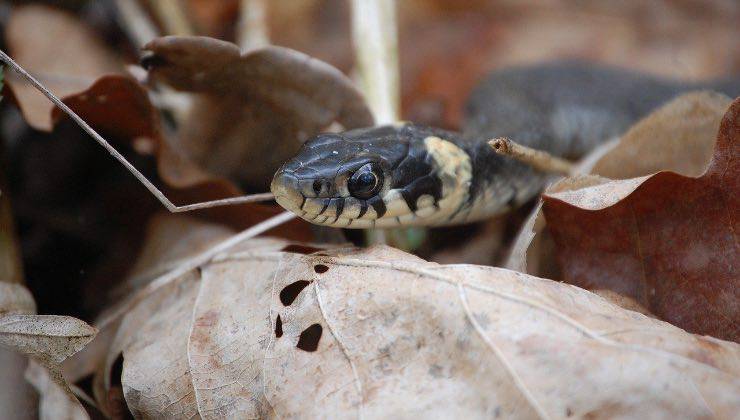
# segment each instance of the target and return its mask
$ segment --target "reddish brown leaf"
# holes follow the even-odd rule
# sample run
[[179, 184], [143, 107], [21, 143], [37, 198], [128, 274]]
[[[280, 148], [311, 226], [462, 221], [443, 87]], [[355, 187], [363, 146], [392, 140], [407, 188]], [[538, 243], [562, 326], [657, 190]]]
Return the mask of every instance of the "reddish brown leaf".
[[613, 182], [575, 192], [544, 196], [544, 213], [557, 246], [558, 259], [566, 282], [590, 289], [609, 289], [633, 298], [659, 317], [691, 332], [707, 334], [740, 342], [740, 276], [737, 271], [740, 260], [737, 216], [740, 212], [740, 165], [738, 161], [740, 134], [740, 99], [736, 99], [723, 118], [718, 135], [713, 160], [706, 172], [698, 178], [687, 177], [671, 172], [662, 172], [646, 178]]
[[[102, 77], [86, 90], [64, 98], [65, 103], [97, 130], [120, 145], [129, 145], [144, 154], [154, 154], [157, 160], [160, 177], [171, 187], [166, 189], [166, 194], [176, 203], [182, 204], [212, 200], [242, 195], [242, 191], [227, 179], [214, 176], [206, 172], [173, 149], [165, 139], [161, 130], [159, 113], [150, 102], [145, 89], [130, 77], [112, 75]], [[193, 213], [240, 229], [254, 225], [283, 211], [277, 206], [249, 203], [201, 210]], [[274, 229], [271, 234], [297, 240], [309, 240], [311, 236], [307, 223], [292, 221]], [[65, 117], [59, 111], [54, 111], [55, 124]]]

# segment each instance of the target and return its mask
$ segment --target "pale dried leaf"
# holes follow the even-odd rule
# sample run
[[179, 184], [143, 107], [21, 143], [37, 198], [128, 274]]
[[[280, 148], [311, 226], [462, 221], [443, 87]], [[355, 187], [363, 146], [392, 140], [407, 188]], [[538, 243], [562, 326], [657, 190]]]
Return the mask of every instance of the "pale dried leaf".
[[[126, 314], [119, 326], [115, 326], [115, 336], [108, 348], [96, 374], [94, 384], [94, 393], [104, 412], [109, 414], [114, 407], [110, 407], [108, 399], [114, 381], [124, 380], [123, 391], [135, 414], [149, 413], [151, 417], [192, 416], [195, 403], [186, 354], [191, 325], [193, 304], [200, 285], [198, 271], [194, 270], [148, 295]], [[235, 250], [245, 252], [275, 252], [283, 250], [294, 252], [309, 253], [321, 251], [327, 247], [321, 245], [299, 244], [273, 238], [259, 238], [234, 246]], [[170, 221], [168, 215], [155, 226], [156, 230], [178, 236], [169, 230], [173, 222], [181, 222], [194, 228], [193, 232], [179, 232], [180, 236], [190, 241], [222, 232], [222, 227], [204, 224], [179, 215]], [[154, 255], [142, 254], [142, 260], [153, 262], [158, 255], [166, 260], [174, 255], [182, 254], [178, 262], [194, 252], [185, 248], [173, 254], [158, 246], [158, 239], [151, 235], [145, 249]], [[124, 378], [111, 378], [114, 362], [123, 355]]]
[[36, 304], [29, 290], [23, 284], [14, 283], [0, 282], [0, 316], [8, 314], [24, 314], [28, 315], [36, 313]]
[[15, 413], [14, 420], [32, 420], [37, 418], [36, 407], [37, 403], [36, 398], [36, 393], [33, 388], [24, 378], [24, 374], [29, 360], [24, 356], [12, 350], [0, 347], [0, 372], [2, 372], [0, 379], [0, 413]]
[[[441, 417], [502, 416], [510, 418], [553, 417], [729, 417], [740, 408], [740, 345], [688, 334], [673, 326], [615, 306], [582, 289], [502, 269], [465, 265], [440, 266], [384, 246], [363, 250], [324, 251], [324, 255], [304, 255], [270, 251], [245, 251], [228, 254], [203, 268], [201, 281], [191, 283], [197, 290], [186, 354], [189, 365], [176, 361], [157, 366], [166, 373], [165, 383], [154, 377], [149, 352], [173, 342], [183, 352], [184, 335], [166, 332], [185, 319], [193, 291], [182, 293], [183, 304], [171, 309], [168, 323], [159, 318], [141, 324], [141, 344], [128, 343], [134, 359], [127, 361], [124, 348], [124, 387], [136, 392], [136, 412], [144, 417], [160, 415], [162, 408], [174, 402], [178, 412], [197, 412], [205, 418], [242, 417], [395, 417], [432, 415]], [[189, 373], [197, 405], [184, 406], [190, 399], [182, 378]]]
[[34, 361], [30, 361], [25, 376], [28, 381], [33, 385], [39, 394], [39, 419], [44, 420], [60, 419], [69, 420], [86, 420], [90, 417], [77, 399], [71, 392], [62, 375], [54, 368], [47, 368]]
[[37, 390], [40, 396], [39, 412], [41, 419], [63, 418], [76, 419], [87, 419], [87, 414], [71, 391], [59, 368], [59, 363], [78, 351], [94, 338], [96, 330], [82, 321], [68, 316], [18, 314], [8, 314], [0, 318], [0, 344], [31, 358], [26, 373], [26, 378]]
[[[190, 275], [187, 279], [162, 291], [158, 299], [151, 299], [145, 304], [139, 306], [127, 315], [120, 331], [125, 332], [126, 343], [121, 346], [124, 353], [123, 375], [121, 379], [124, 396], [134, 415], [138, 417], [177, 418], [191, 418], [197, 414], [195, 398], [188, 369], [187, 346], [192, 318], [192, 310], [197, 293], [196, 276]], [[138, 328], [130, 328], [130, 320], [137, 320]]]
[[97, 330], [79, 319], [67, 316], [48, 315], [7, 315], [0, 318], [0, 344], [10, 347], [21, 353], [25, 354], [45, 363], [60, 363], [68, 357], [78, 351], [94, 338]]
[[204, 251], [213, 245], [234, 234], [234, 230], [221, 225], [206, 222], [190, 216], [164, 213], [159, 213], [152, 218], [148, 225], [144, 245], [136, 262], [129, 273], [126, 286], [131, 289], [141, 286], [145, 282], [174, 268], [189, 258]]

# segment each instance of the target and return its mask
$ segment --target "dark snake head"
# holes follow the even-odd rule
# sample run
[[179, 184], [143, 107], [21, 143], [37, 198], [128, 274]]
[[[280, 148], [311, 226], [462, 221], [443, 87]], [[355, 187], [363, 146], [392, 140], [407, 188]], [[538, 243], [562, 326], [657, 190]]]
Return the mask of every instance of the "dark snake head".
[[459, 207], [467, 192], [470, 176], [470, 163], [466, 153], [452, 143], [430, 135], [414, 125], [399, 125], [356, 130], [338, 134], [321, 134], [307, 141], [296, 156], [281, 167], [273, 178], [271, 189], [280, 205], [312, 223], [336, 227], [363, 228], [430, 224], [429, 218], [441, 218], [453, 207]]

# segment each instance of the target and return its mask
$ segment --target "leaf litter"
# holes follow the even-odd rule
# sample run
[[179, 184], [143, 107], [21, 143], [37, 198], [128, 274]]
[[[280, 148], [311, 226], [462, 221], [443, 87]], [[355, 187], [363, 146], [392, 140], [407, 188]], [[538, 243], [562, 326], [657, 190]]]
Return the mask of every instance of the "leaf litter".
[[[281, 252], [280, 243], [254, 251], [262, 239], [256, 239], [171, 283], [136, 305], [124, 317], [115, 342], [106, 359], [109, 367], [122, 351], [124, 363], [122, 383], [126, 400], [135, 414], [145, 417], [199, 414], [207, 419], [234, 416], [276, 417], [337, 415], [344, 416], [406, 415], [423, 412], [448, 416], [486, 413], [512, 417], [620, 416], [674, 413], [690, 417], [708, 415], [727, 416], [738, 409], [740, 347], [734, 343], [689, 334], [669, 324], [617, 307], [582, 289], [502, 269], [467, 265], [437, 265], [391, 248], [377, 247], [365, 250], [341, 248], [308, 255]], [[293, 300], [281, 301], [280, 293], [298, 282], [308, 283], [292, 292]], [[634, 396], [628, 401], [620, 400], [626, 393]], [[155, 358], [164, 351], [169, 357]]]
[[[461, 265], [440, 266], [390, 248], [349, 249], [255, 238], [231, 250], [238, 237], [209, 252], [210, 244], [231, 233], [229, 229], [166, 215], [153, 223], [152, 241], [120, 290], [134, 292], [99, 322], [102, 332], [80, 353], [65, 360], [65, 374], [74, 381], [94, 372], [93, 388], [99, 410], [113, 417], [131, 410], [138, 417], [187, 416], [218, 417], [234, 413], [266, 416], [385, 415], [416, 415], [419, 410], [432, 414], [544, 417], [644, 415], [727, 416], [738, 410], [738, 344], [690, 334], [666, 323], [619, 308], [584, 290], [502, 269]], [[192, 194], [196, 201], [237, 195], [241, 186], [253, 190], [270, 171], [247, 172], [209, 152], [221, 149], [244, 159], [243, 138], [265, 138], [266, 133], [279, 133], [285, 144], [295, 148], [313, 130], [323, 130], [340, 114], [331, 98], [288, 89], [278, 96], [275, 113], [261, 113], [248, 103], [255, 97], [269, 104], [273, 94], [247, 84], [238, 99], [211, 81], [199, 86], [191, 63], [165, 59], [167, 47], [153, 62], [152, 80], [156, 80], [157, 65], [176, 73], [158, 81], [182, 78], [193, 100], [192, 117], [169, 129], [148, 97], [149, 92], [128, 75], [92, 77], [85, 91], [66, 96], [65, 102], [106, 135], [117, 136], [140, 155], [155, 155], [161, 177], [174, 197]], [[721, 104], [702, 117], [670, 130], [662, 129], [666, 147], [678, 152], [673, 163], [651, 162], [622, 177], [640, 176], [688, 163], [681, 155], [695, 132], [710, 127]], [[86, 416], [54, 372], [30, 366], [28, 376], [43, 393], [42, 412]], [[168, 38], [200, 59], [226, 60], [238, 67], [250, 56], [225, 43], [207, 39]], [[640, 141], [630, 144], [627, 135], [615, 149], [605, 151], [603, 175], [633, 158], [629, 153], [657, 146]], [[274, 49], [259, 60], [274, 75], [276, 63], [297, 65]], [[32, 314], [33, 302], [16, 291], [8, 303]], [[533, 218], [535, 243], [550, 233], [541, 216]], [[609, 181], [591, 177], [562, 182], [561, 189]], [[688, 165], [696, 169], [709, 149], [700, 141]], [[320, 104], [305, 119], [294, 112], [309, 101]], [[345, 110], [361, 106], [348, 83]], [[124, 104], [122, 121], [116, 121], [106, 103]], [[50, 119], [55, 125], [67, 118], [55, 110]], [[193, 227], [193, 234], [177, 235], [177, 227]], [[547, 251], [536, 249], [529, 256], [547, 257]], [[236, 83], [235, 77], [219, 73], [217, 77]], [[233, 113], [212, 112], [222, 104]], [[237, 228], [237, 212], [228, 225]], [[481, 255], [494, 249], [483, 243]], [[646, 129], [638, 138], [656, 135]], [[530, 239], [523, 238], [525, 257]], [[619, 293], [610, 300], [629, 299]], [[275, 81], [283, 90], [286, 79]]]
[[737, 239], [734, 234], [737, 229], [734, 215], [740, 211], [737, 156], [740, 139], [740, 100], [735, 100], [725, 114], [719, 129], [713, 159], [703, 175], [694, 178], [667, 171], [644, 177], [612, 182], [575, 191], [544, 195], [543, 212], [556, 245], [557, 255], [565, 281], [589, 289], [600, 288], [612, 290], [635, 299], [659, 317], [689, 331], [736, 341], [740, 341], [740, 278], [736, 271], [739, 253]]

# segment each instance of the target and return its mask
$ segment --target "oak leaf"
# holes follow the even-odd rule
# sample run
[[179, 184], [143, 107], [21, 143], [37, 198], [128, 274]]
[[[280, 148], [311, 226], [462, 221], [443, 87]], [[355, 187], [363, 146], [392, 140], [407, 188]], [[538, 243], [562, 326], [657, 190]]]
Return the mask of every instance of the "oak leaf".
[[690, 331], [736, 341], [740, 341], [740, 276], [737, 272], [739, 250], [736, 234], [738, 228], [736, 215], [740, 213], [740, 167], [738, 160], [740, 141], [740, 99], [736, 99], [727, 111], [721, 123], [711, 164], [701, 176], [694, 178], [667, 171], [644, 177], [612, 182], [575, 191], [545, 195], [543, 208], [549, 232], [554, 236], [557, 256], [565, 281], [589, 289], [608, 289], [633, 298], [662, 319]]

